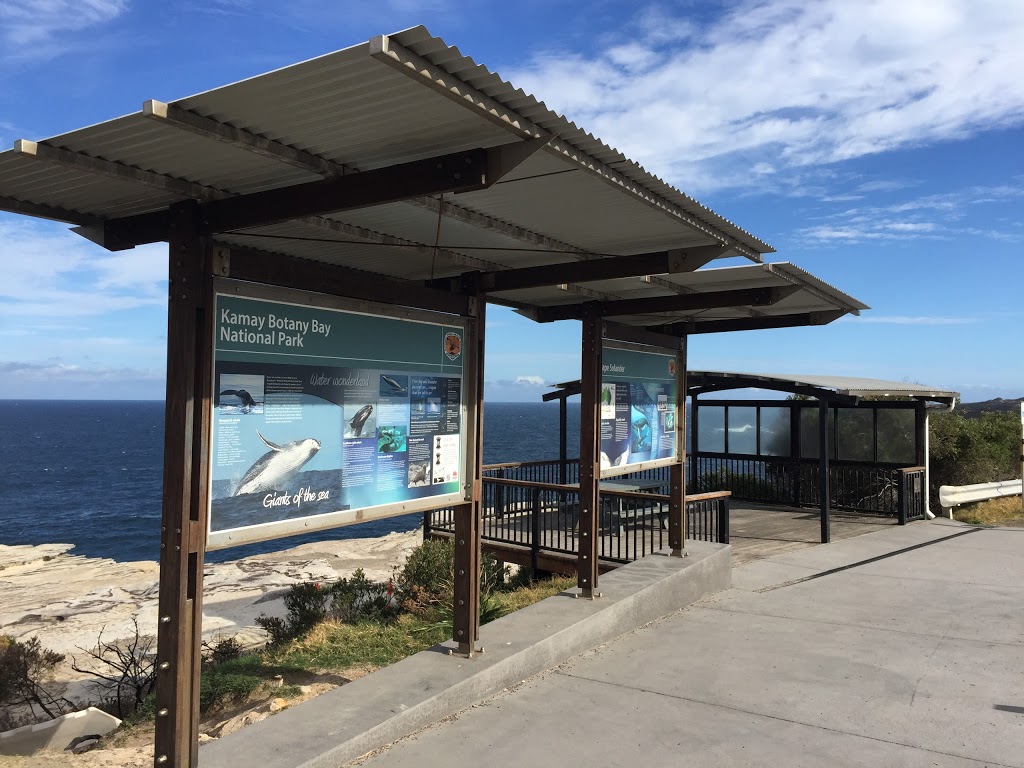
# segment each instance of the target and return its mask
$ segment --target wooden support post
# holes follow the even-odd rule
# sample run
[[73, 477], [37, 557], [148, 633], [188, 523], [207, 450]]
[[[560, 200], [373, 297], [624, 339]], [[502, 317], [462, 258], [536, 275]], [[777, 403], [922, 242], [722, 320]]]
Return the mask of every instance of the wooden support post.
[[600, 467], [600, 395], [602, 368], [602, 340], [600, 316], [594, 309], [587, 312], [583, 320], [582, 337], [579, 496], [578, 583], [583, 597], [592, 599], [598, 596], [597, 587], [598, 577], [597, 546]]
[[154, 765], [188, 768], [198, 765], [198, 733], [200, 654], [202, 623], [202, 583], [208, 509], [212, 347], [212, 253], [209, 241], [199, 235], [198, 204], [192, 200], [173, 205], [169, 213], [169, 285], [164, 464], [160, 568]]
[[801, 493], [803, 460], [802, 447], [802, 410], [796, 404], [789, 404], [790, 448], [789, 455], [792, 461], [792, 483], [793, 493], [792, 504], [798, 508], [801, 504]]
[[560, 426], [559, 439], [559, 483], [563, 485], [567, 483], [568, 476], [567, 471], [567, 396], [563, 395], [559, 400], [559, 422]]
[[821, 543], [830, 543], [830, 509], [831, 503], [830, 490], [829, 449], [830, 435], [829, 424], [831, 412], [827, 398], [820, 398], [819, 403], [819, 487], [820, 513]]
[[681, 557], [685, 556], [686, 476], [686, 430], [687, 424], [685, 414], [686, 392], [686, 340], [684, 336], [681, 348], [676, 354], [677, 387], [676, 392], [676, 449], [678, 461], [670, 467], [669, 543], [672, 556]]
[[699, 460], [700, 456], [699, 447], [699, 409], [698, 394], [695, 390], [691, 395], [690, 430], [691, 437], [690, 444], [691, 466], [691, 471], [695, 486], [699, 492], [698, 482], [699, 476]]
[[475, 642], [479, 639], [481, 524], [483, 513], [483, 413], [484, 355], [486, 312], [486, 297], [478, 291], [475, 303], [475, 314], [470, 323], [470, 337], [464, 372], [464, 385], [468, 388], [466, 400], [470, 405], [471, 422], [468, 426], [467, 448], [472, 470], [471, 500], [455, 508], [455, 556], [454, 613], [453, 630], [460, 654], [471, 657], [475, 650]]

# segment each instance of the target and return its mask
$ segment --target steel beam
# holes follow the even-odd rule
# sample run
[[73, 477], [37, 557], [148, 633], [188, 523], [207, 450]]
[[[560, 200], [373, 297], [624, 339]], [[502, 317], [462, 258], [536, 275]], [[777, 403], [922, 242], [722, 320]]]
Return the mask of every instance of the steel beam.
[[146, 118], [207, 138], [229, 144], [262, 156], [286, 163], [292, 166], [326, 176], [340, 176], [353, 171], [343, 165], [272, 139], [215, 120], [175, 105], [149, 99], [143, 104], [142, 113]]
[[602, 321], [603, 338], [677, 350], [683, 349], [685, 345], [685, 337], [668, 335], [649, 331], [642, 327], [624, 325], [610, 321]]
[[847, 314], [841, 310], [828, 310], [777, 316], [767, 316], [760, 318], [750, 318], [723, 320], [713, 320], [700, 322], [688, 321], [658, 325], [647, 326], [647, 330], [670, 335], [686, 335], [779, 328], [825, 325]]
[[[649, 315], [665, 312], [679, 312], [743, 306], [770, 306], [799, 290], [796, 286], [725, 290], [686, 294], [606, 301], [595, 303], [595, 311], [602, 317], [610, 317], [637, 314]], [[568, 304], [537, 308], [534, 314], [536, 322], [549, 322], [582, 318], [586, 304]]]
[[10, 197], [0, 196], [0, 210], [40, 218], [83, 226], [88, 225], [93, 225], [101, 220], [97, 217], [58, 207], [25, 201]]
[[[449, 192], [462, 192], [487, 188], [541, 146], [536, 140], [482, 149], [474, 149], [333, 178], [206, 202], [200, 207], [203, 234], [215, 234], [268, 225], [294, 219], [394, 202], [412, 197]], [[166, 211], [105, 221], [104, 241], [121, 248], [167, 239], [168, 223]]]
[[598, 552], [597, 541], [599, 529], [600, 433], [600, 397], [602, 358], [601, 322], [596, 312], [590, 311], [584, 318], [582, 331], [581, 390], [578, 543], [578, 584], [583, 597], [592, 599], [598, 596]]
[[232, 245], [224, 245], [221, 276], [252, 282], [384, 303], [413, 307], [464, 316], [470, 315], [471, 297], [426, 288], [415, 282], [407, 281], [327, 263], [312, 261], [291, 256]]
[[212, 360], [212, 245], [199, 234], [197, 204], [188, 200], [171, 208], [172, 236], [169, 245], [169, 286], [165, 433], [156, 672], [155, 765], [177, 768], [193, 767], [198, 764], [198, 722], [203, 569], [209, 495], [209, 460]]
[[[27, 140], [20, 139], [15, 142], [13, 151], [21, 156], [115, 179], [142, 184], [158, 191], [188, 199], [215, 201], [225, 199], [231, 196], [227, 192], [194, 182], [69, 150]], [[156, 240], [165, 240], [165, 236]]]
[[[217, 141], [327, 177], [348, 175], [359, 172], [356, 168], [237, 127], [224, 123], [172, 104], [149, 99], [143, 105], [143, 115], [157, 122]], [[550, 250], [576, 254], [582, 259], [592, 258], [586, 250], [527, 229], [457, 205], [431, 197], [417, 197], [403, 202], [481, 229], [485, 229]]]
[[683, 249], [676, 249], [642, 254], [597, 258], [582, 262], [577, 261], [551, 265], [502, 270], [485, 273], [479, 276], [480, 283], [488, 293], [647, 275], [686, 272], [693, 271], [729, 251], [729, 246], [714, 245]]

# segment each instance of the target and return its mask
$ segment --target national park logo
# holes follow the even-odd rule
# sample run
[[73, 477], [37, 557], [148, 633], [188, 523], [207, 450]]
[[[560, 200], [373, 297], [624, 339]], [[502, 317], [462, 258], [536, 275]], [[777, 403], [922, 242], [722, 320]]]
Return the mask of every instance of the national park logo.
[[443, 343], [444, 353], [450, 360], [455, 361], [461, 354], [462, 337], [454, 331], [450, 331], [445, 334]]

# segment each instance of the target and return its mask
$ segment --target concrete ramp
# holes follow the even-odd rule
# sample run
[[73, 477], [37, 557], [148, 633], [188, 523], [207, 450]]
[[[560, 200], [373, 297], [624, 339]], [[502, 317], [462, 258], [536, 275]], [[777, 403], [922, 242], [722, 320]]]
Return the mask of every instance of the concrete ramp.
[[662, 552], [627, 565], [601, 577], [598, 587], [604, 596], [594, 601], [573, 598], [575, 590], [548, 599], [482, 627], [480, 644], [486, 651], [469, 659], [447, 655], [454, 644], [442, 644], [224, 738], [204, 745], [200, 751], [201, 768], [230, 768], [240, 765], [257, 765], [261, 768], [322, 768], [338, 766], [427, 726], [589, 649], [731, 586], [730, 546], [710, 543], [687, 542], [688, 557], [679, 559]]

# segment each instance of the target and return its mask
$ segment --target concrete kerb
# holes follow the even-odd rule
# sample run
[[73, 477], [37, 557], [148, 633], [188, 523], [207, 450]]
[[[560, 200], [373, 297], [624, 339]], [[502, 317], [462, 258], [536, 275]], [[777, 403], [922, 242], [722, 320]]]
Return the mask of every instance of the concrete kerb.
[[425, 651], [231, 735], [205, 745], [199, 750], [202, 768], [221, 768], [252, 764], [267, 768], [323, 768], [339, 766], [458, 712], [487, 697], [561, 663], [574, 656], [731, 586], [731, 548], [726, 545], [687, 541], [688, 557], [680, 559], [659, 552], [600, 577], [601, 598], [594, 600], [572, 599], [572, 592], [555, 596], [482, 627], [480, 644], [486, 651], [470, 659], [447, 656], [451, 642]]

